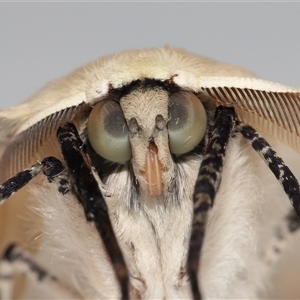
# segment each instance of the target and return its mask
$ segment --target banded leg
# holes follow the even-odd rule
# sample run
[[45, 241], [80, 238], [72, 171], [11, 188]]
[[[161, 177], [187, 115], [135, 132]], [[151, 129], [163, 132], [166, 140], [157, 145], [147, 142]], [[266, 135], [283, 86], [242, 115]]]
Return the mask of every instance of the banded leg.
[[300, 189], [299, 182], [291, 171], [263, 137], [258, 134], [254, 129], [249, 126], [239, 122], [236, 127], [236, 131], [241, 133], [247, 141], [251, 144], [253, 148], [262, 158], [268, 166], [279, 182], [282, 186], [291, 203], [294, 208], [299, 219], [300, 219]]
[[221, 175], [223, 167], [226, 148], [234, 126], [234, 111], [230, 108], [219, 107], [216, 112], [215, 121], [209, 143], [208, 143], [202, 163], [200, 167], [197, 179], [193, 196], [194, 208], [191, 235], [188, 256], [187, 268], [191, 284], [193, 296], [194, 299], [201, 299], [201, 295], [198, 283], [198, 279], [200, 255], [205, 232], [205, 228], [209, 211], [210, 211], [213, 205], [215, 196], [221, 180]]
[[19, 190], [31, 181], [35, 177], [42, 171], [47, 178], [49, 182], [57, 181], [59, 185], [59, 190], [63, 195], [69, 191], [68, 182], [65, 176], [64, 172], [64, 168], [61, 162], [57, 159], [53, 157], [46, 157], [43, 161], [36, 164], [31, 167], [20, 172], [16, 174], [16, 175], [9, 179], [0, 186], [0, 204], [4, 203], [6, 199], [8, 199], [11, 195]]
[[90, 160], [86, 152], [85, 146], [81, 140], [75, 127], [73, 124], [67, 124], [64, 126], [59, 128], [57, 134], [59, 143], [60, 143], [63, 156], [67, 166], [73, 192], [83, 207], [87, 221], [93, 221], [106, 249], [107, 253], [111, 260], [118, 281], [121, 289], [122, 299], [129, 299], [129, 294], [128, 288], [129, 284], [129, 278], [127, 268], [121, 251], [114, 233], [110, 220], [107, 206], [98, 184], [92, 172], [92, 168]]
[[45, 270], [37, 264], [31, 256], [23, 250], [18, 247], [14, 245], [10, 245], [5, 252], [0, 263], [0, 299], [3, 300], [13, 299], [13, 280], [15, 274], [23, 274], [40, 288], [42, 287], [43, 289], [48, 291], [51, 295], [56, 296], [61, 299], [66, 298], [81, 299], [82, 297], [77, 293], [65, 285], [61, 283], [58, 279], [51, 275]]

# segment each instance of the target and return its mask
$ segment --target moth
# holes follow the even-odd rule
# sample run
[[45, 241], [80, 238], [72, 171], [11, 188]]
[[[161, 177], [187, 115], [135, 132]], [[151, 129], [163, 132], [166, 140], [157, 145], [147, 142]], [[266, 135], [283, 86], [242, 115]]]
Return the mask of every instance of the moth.
[[300, 208], [299, 169], [299, 135], [300, 89], [258, 79], [254, 74], [244, 69], [168, 47], [127, 51], [100, 58], [65, 77], [51, 82], [29, 100], [18, 106], [0, 112], [0, 129], [2, 149], [0, 187], [0, 243], [3, 255], [0, 265], [0, 299], [30, 298], [91, 299], [230, 299], [289, 297], [292, 288], [284, 284], [284, 278], [292, 274], [291, 263], [297, 269], [297, 247]]

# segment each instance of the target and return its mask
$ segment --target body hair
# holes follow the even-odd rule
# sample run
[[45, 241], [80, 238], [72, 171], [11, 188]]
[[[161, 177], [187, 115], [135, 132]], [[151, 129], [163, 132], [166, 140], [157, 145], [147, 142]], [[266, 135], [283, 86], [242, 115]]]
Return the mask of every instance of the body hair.
[[[287, 212], [289, 204], [278, 183], [263, 162], [238, 134], [231, 140], [226, 158], [221, 185], [215, 201], [215, 205], [210, 215], [201, 258], [201, 282], [205, 297], [211, 299], [255, 298], [260, 289], [265, 288], [267, 267], [259, 257], [260, 248], [264, 245], [266, 236], [271, 236], [272, 226], [263, 226], [268, 220], [265, 207], [274, 206]], [[113, 225], [132, 278], [133, 293], [145, 299], [178, 298], [191, 298], [185, 267], [192, 212], [191, 194], [186, 193], [193, 189], [185, 184], [195, 181], [201, 158], [196, 156], [193, 160], [183, 160], [177, 164], [177, 174], [179, 185], [186, 189], [178, 189], [180, 202], [153, 207], [146, 201], [136, 209], [130, 209], [129, 185], [120, 186], [128, 176], [128, 170], [112, 174], [108, 178], [104, 188], [115, 195], [106, 199], [110, 212]], [[47, 258], [48, 268], [71, 285], [79, 286], [79, 289], [86, 298], [94, 297], [111, 299], [119, 297], [119, 288], [101, 241], [93, 225], [86, 222], [82, 208], [70, 193], [63, 197], [57, 191], [57, 187], [53, 185], [32, 190], [35, 199], [40, 199], [36, 205], [36, 212], [42, 216], [44, 224], [43, 235], [39, 235], [41, 244], [40, 248], [42, 256]], [[74, 277], [70, 278], [69, 269], [74, 270]], [[178, 279], [178, 272], [181, 268], [183, 277]], [[62, 275], [64, 269], [68, 270], [67, 274]], [[269, 190], [274, 191], [270, 195]], [[283, 214], [279, 210], [278, 215]], [[261, 230], [265, 227], [269, 230]], [[57, 264], [61, 267], [57, 270]]]

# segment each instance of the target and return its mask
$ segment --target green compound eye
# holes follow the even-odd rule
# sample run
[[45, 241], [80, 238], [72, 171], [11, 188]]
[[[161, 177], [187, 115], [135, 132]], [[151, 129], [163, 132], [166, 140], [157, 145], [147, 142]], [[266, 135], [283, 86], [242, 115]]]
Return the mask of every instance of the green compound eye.
[[169, 105], [169, 119], [168, 123], [169, 139], [170, 150], [173, 154], [180, 155], [188, 152], [197, 146], [204, 137], [207, 124], [207, 119], [206, 112], [200, 100], [193, 93], [185, 91], [180, 91], [170, 96]]
[[87, 129], [88, 136], [90, 143], [95, 151], [101, 156], [106, 159], [114, 162], [123, 163], [127, 161], [131, 158], [131, 148], [128, 136], [128, 128], [122, 111], [120, 106], [117, 102], [110, 100], [104, 100], [97, 103], [91, 112], [88, 120]]

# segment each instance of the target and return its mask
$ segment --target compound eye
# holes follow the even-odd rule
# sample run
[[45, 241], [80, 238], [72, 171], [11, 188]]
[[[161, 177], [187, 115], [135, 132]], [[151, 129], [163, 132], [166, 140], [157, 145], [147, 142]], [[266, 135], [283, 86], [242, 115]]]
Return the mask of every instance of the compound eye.
[[127, 161], [131, 158], [131, 148], [128, 136], [128, 128], [120, 105], [115, 101], [106, 99], [97, 103], [91, 112], [88, 120], [87, 129], [88, 137], [91, 145], [96, 152], [101, 156], [106, 159], [114, 162], [123, 163]]
[[169, 102], [169, 119], [168, 123], [169, 139], [170, 151], [174, 154], [178, 155], [186, 153], [195, 148], [203, 138], [205, 134], [207, 123], [207, 119], [206, 112], [199, 98], [193, 93], [185, 91], [181, 91], [171, 95]]

